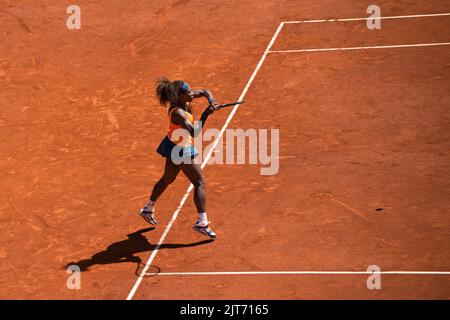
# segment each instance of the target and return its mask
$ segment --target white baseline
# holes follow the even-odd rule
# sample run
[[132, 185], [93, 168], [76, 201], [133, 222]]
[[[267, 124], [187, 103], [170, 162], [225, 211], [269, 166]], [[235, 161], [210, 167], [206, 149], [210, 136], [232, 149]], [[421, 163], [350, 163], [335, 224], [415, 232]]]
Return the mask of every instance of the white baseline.
[[391, 45], [369, 46], [346, 47], [338, 48], [325, 48], [303, 49], [279, 50], [269, 51], [270, 54], [291, 53], [319, 52], [336, 51], [344, 51], [359, 50], [380, 49], [403, 48], [421, 47], [442, 46], [446, 46], [450, 45], [450, 42], [444, 42], [440, 43], [433, 43], [413, 44]]
[[354, 18], [332, 19], [325, 19], [309, 20], [287, 21], [281, 22], [284, 24], [291, 24], [310, 23], [314, 23], [337, 22], [344, 22], [355, 21], [376, 20], [401, 19], [422, 18], [450, 16], [450, 13], [438, 13], [436, 14], [428, 14], [408, 15], [390, 16], [372, 17]]
[[374, 274], [397, 275], [450, 275], [450, 271], [378, 271], [332, 271], [233, 271], [231, 272], [171, 272], [153, 273], [149, 273], [146, 275], [169, 276], [200, 276], [223, 275], [353, 275]]

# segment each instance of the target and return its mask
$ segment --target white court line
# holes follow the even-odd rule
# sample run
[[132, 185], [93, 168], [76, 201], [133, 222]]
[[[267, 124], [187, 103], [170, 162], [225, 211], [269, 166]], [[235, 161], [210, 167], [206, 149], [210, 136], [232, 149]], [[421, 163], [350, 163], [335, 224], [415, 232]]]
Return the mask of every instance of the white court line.
[[429, 17], [433, 17], [450, 16], [450, 13], [441, 13], [437, 14], [427, 14], [413, 15], [391, 16], [372, 17], [356, 18], [333, 19], [306, 20], [292, 21], [285, 21], [282, 23], [287, 24], [313, 23], [336, 22], [358, 21], [371, 20], [378, 20], [397, 19], [420, 18]]
[[362, 50], [375, 49], [401, 48], [422, 47], [441, 46], [445, 46], [450, 45], [450, 42], [444, 42], [440, 43], [433, 43], [413, 44], [393, 45], [371, 46], [348, 47], [336, 48], [326, 48], [304, 49], [280, 50], [269, 51], [270, 54], [281, 53], [291, 53], [314, 52], [338, 51]]
[[[131, 300], [133, 297], [142, 281], [143, 278], [154, 259], [160, 248], [164, 240], [176, 219], [181, 209], [193, 188], [193, 184], [190, 184], [178, 207], [175, 211], [169, 223], [166, 227], [156, 246], [142, 271], [133, 287], [127, 297], [127, 300]], [[277, 29], [263, 54], [253, 73], [247, 83], [242, 93], [238, 100], [239, 102], [243, 100], [251, 84], [256, 76], [264, 61], [267, 55], [274, 43], [283, 26], [283, 23], [280, 23]], [[207, 154], [200, 168], [204, 168], [210, 158], [212, 153], [217, 145], [227, 127], [237, 110], [240, 105], [235, 105], [232, 111], [229, 115], [226, 121], [219, 134], [216, 138], [213, 145]]]
[[450, 272], [446, 271], [381, 271], [377, 272], [365, 271], [247, 271], [239, 272], [234, 272], [168, 272], [148, 274], [146, 275], [169, 276], [199, 276], [222, 275], [359, 275], [368, 274], [403, 275], [450, 275]]
[[[193, 189], [193, 185], [191, 183], [185, 194], [181, 200], [170, 221], [166, 227], [155, 248], [149, 258], [146, 264], [134, 285], [127, 297], [127, 300], [131, 300], [135, 294], [142, 280], [155, 257], [178, 215], [187, 198]], [[253, 73], [245, 87], [238, 101], [242, 101], [250, 86], [257, 74], [269, 52], [279, 34], [282, 29], [284, 24], [289, 23], [299, 23], [306, 22], [308, 21], [287, 21], [289, 22], [281, 22], [261, 58]], [[225, 124], [221, 130], [219, 135], [214, 142], [213, 147], [211, 147], [201, 166], [203, 169], [207, 163], [225, 130], [240, 105], [236, 105], [231, 112]], [[421, 15], [423, 16], [427, 16], [450, 15], [450, 14]], [[353, 21], [346, 19], [335, 19], [335, 21]], [[332, 21], [334, 20], [317, 20], [314, 22], [321, 22]], [[369, 18], [359, 18], [362, 20], [366, 20]], [[390, 17], [382, 17], [386, 19]], [[396, 18], [402, 17], [400, 15]]]

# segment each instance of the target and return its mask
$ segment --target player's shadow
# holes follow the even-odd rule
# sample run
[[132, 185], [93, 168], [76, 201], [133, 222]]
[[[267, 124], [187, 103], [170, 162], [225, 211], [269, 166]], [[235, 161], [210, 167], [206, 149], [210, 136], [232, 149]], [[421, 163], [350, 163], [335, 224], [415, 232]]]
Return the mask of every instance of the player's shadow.
[[[76, 262], [70, 262], [65, 265], [66, 268], [71, 265], [77, 265], [81, 271], [88, 271], [91, 266], [96, 265], [100, 265], [122, 263], [132, 262], [137, 263], [138, 267], [142, 262], [141, 258], [134, 255], [138, 253], [155, 250], [156, 246], [148, 242], [143, 233], [156, 229], [152, 227], [148, 228], [142, 229], [127, 235], [128, 239], [113, 243], [106, 248], [108, 249], [95, 253], [90, 259], [83, 259]], [[191, 247], [209, 243], [214, 241], [210, 239], [192, 243], [184, 244], [162, 244], [159, 249], [173, 249]]]

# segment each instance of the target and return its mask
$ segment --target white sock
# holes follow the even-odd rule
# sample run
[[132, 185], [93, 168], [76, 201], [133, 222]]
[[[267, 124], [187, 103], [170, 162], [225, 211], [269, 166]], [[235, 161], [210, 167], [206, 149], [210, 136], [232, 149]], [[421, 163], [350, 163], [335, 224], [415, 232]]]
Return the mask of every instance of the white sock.
[[198, 220], [202, 226], [204, 226], [208, 225], [207, 215], [206, 212], [199, 212], [198, 215]]
[[144, 209], [146, 210], [144, 211], [148, 211], [152, 212], [155, 204], [155, 201], [149, 200], [147, 204]]

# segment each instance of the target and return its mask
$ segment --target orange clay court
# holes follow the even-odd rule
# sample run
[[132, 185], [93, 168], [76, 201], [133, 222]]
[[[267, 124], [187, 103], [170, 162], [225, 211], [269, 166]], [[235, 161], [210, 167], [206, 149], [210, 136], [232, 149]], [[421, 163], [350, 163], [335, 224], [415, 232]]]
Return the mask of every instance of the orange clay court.
[[[255, 0], [75, 1], [81, 9], [81, 30], [69, 30], [66, 25], [68, 1], [26, 1], [0, 0], [0, 299], [450, 299], [450, 34], [450, 3], [446, 0], [376, 1], [382, 12], [381, 29], [369, 30], [366, 25], [370, 1]], [[209, 218], [219, 238], [213, 242], [191, 230], [196, 214], [188, 180], [181, 174], [157, 202], [158, 227], [152, 227], [137, 215], [163, 171], [164, 159], [154, 151], [167, 131], [167, 110], [159, 105], [154, 95], [154, 83], [159, 76], [186, 80], [192, 87], [210, 89], [220, 103], [246, 99], [246, 104], [212, 114], [206, 128], [279, 129], [279, 171], [276, 175], [260, 176], [261, 165], [205, 165]], [[82, 268], [80, 290], [68, 289], [66, 266], [75, 263]], [[368, 290], [369, 265], [380, 267], [381, 289]], [[193, 104], [196, 120], [208, 102], [200, 99]]]

